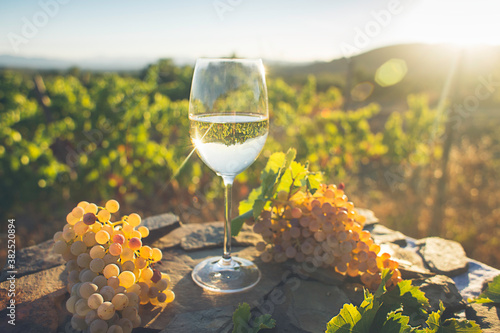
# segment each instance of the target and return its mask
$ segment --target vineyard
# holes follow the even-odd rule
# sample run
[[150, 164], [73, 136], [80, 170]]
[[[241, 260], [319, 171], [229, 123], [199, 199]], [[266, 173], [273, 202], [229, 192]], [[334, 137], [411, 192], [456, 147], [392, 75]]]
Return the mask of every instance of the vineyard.
[[[64, 221], [67, 212], [81, 200], [114, 198], [121, 202], [123, 212], [137, 211], [144, 216], [168, 212], [177, 213], [185, 224], [222, 219], [222, 189], [219, 179], [194, 155], [184, 164], [193, 148], [189, 138], [188, 100], [192, 71], [190, 66], [178, 67], [165, 59], [136, 74], [82, 72], [76, 69], [63, 73], [34, 74], [23, 71], [4, 70], [0, 73], [0, 225], [4, 233], [8, 218], [16, 217], [18, 249], [49, 239]], [[335, 86], [317, 89], [315, 76], [309, 76], [303, 85], [291, 85], [276, 76], [268, 79], [270, 131], [266, 145], [257, 162], [236, 179], [234, 200], [239, 201], [258, 185], [258, 177], [267, 159], [272, 153], [296, 148], [298, 161], [309, 164], [310, 171], [323, 171], [325, 182], [344, 183], [350, 198], [357, 206], [371, 208], [385, 224], [410, 236], [440, 235], [461, 242], [470, 257], [500, 268], [500, 254], [494, 250], [500, 248], [500, 193], [499, 118], [491, 117], [491, 108], [479, 109], [473, 118], [463, 118], [462, 124], [447, 141], [452, 114], [438, 110], [435, 96], [423, 94], [407, 95], [404, 111], [386, 113], [382, 105], [371, 103], [347, 110], [342, 90]], [[497, 92], [492, 103], [499, 99]]]

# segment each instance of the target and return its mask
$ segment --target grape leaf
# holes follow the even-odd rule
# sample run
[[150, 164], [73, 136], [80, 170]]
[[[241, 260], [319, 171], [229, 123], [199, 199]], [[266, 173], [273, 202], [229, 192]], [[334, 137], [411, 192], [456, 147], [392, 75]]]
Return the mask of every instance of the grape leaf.
[[494, 278], [492, 282], [488, 284], [488, 286], [485, 291], [478, 296], [478, 298], [471, 300], [469, 300], [469, 302], [474, 303], [496, 303], [500, 304], [500, 275], [499, 275]]
[[404, 315], [399, 312], [390, 312], [387, 316], [387, 318], [382, 327], [380, 332], [389, 333], [404, 333], [411, 332], [412, 328], [409, 324], [409, 317]]
[[354, 330], [354, 326], [361, 320], [362, 316], [358, 309], [352, 304], [344, 304], [344, 305], [339, 314], [331, 319], [327, 324], [327, 328], [326, 333], [332, 333], [357, 332], [361, 333], [364, 332], [368, 333], [368, 331], [360, 331]]
[[260, 329], [269, 328], [273, 328], [275, 325], [275, 320], [271, 318], [271, 314], [262, 315], [254, 319], [253, 323], [250, 322], [251, 318], [250, 307], [248, 303], [241, 303], [238, 307], [234, 312], [232, 317], [233, 321], [233, 333], [257, 333]]
[[444, 306], [442, 302], [440, 302], [440, 309], [436, 312], [430, 314], [426, 323], [428, 327], [422, 330], [417, 330], [416, 333], [475, 333], [482, 332], [481, 328], [473, 321], [464, 320], [448, 319], [442, 321], [441, 317], [444, 310]]

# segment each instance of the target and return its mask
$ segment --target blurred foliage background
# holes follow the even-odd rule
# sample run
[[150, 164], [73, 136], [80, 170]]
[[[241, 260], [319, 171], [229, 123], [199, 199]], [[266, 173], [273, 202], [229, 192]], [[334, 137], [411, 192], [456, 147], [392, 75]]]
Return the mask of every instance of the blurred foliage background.
[[[500, 268], [500, 172], [499, 126], [500, 80], [497, 50], [485, 52], [435, 49], [432, 57], [427, 49], [397, 46], [373, 51], [352, 58], [299, 66], [275, 64], [268, 67], [268, 89], [270, 113], [270, 135], [259, 160], [236, 179], [234, 203], [244, 198], [257, 185], [260, 171], [271, 153], [296, 147], [299, 161], [309, 161], [312, 170], [323, 171], [328, 182], [346, 184], [346, 191], [356, 206], [372, 209], [385, 225], [417, 238], [433, 235], [454, 239], [462, 243], [470, 257]], [[67, 213], [81, 200], [101, 203], [113, 197], [122, 204], [121, 213], [139, 212], [143, 217], [173, 211], [185, 224], [223, 219], [223, 199], [221, 181], [194, 154], [179, 172], [179, 168], [193, 148], [189, 138], [188, 101], [193, 68], [189, 66], [176, 66], [170, 59], [163, 59], [139, 72], [121, 73], [90, 72], [74, 68], [63, 72], [4, 69], [0, 71], [0, 229], [6, 232], [7, 218], [16, 218], [18, 249], [49, 239], [63, 224]], [[1, 247], [0, 254], [3, 263], [6, 249]]]

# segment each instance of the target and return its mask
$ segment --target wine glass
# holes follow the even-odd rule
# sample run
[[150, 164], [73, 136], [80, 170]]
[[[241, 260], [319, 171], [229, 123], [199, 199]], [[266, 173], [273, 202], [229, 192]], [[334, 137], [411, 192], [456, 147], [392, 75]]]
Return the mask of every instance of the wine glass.
[[261, 59], [198, 59], [194, 71], [189, 104], [190, 134], [192, 141], [199, 156], [209, 168], [222, 178], [225, 188], [225, 211], [223, 255], [206, 259], [197, 265], [192, 272], [192, 278], [199, 286], [212, 291], [226, 293], [240, 292], [252, 288], [260, 281], [261, 274], [257, 266], [249, 260], [231, 256], [231, 205], [232, 185], [236, 176], [250, 166], [259, 155], [267, 139], [269, 124], [267, 92], [264, 67]]

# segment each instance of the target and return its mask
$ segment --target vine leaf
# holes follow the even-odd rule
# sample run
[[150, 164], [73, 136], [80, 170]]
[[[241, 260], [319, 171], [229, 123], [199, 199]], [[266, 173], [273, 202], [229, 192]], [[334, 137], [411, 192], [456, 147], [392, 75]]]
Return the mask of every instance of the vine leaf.
[[495, 303], [500, 304], [500, 275], [499, 275], [494, 278], [492, 282], [488, 284], [488, 286], [485, 291], [478, 296], [478, 298], [471, 300], [470, 298], [469, 301], [471, 303]]
[[256, 318], [251, 323], [251, 316], [250, 307], [248, 303], [241, 303], [238, 307], [234, 312], [232, 318], [234, 327], [232, 332], [235, 333], [257, 333], [259, 330], [267, 328], [273, 328], [276, 323], [274, 319], [272, 319], [270, 314], [262, 315]]

